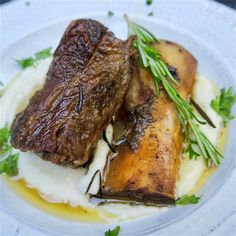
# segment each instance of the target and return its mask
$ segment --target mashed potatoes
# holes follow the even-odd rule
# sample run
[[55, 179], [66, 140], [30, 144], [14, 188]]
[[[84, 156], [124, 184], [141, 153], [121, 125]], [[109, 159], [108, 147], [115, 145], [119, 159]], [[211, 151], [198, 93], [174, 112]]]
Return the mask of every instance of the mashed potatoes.
[[[73, 169], [66, 167], [59, 166], [48, 161], [44, 161], [35, 154], [31, 152], [19, 152], [19, 175], [17, 178], [25, 179], [24, 180], [30, 188], [35, 188], [43, 198], [52, 203], [67, 203], [74, 207], [79, 205], [88, 208], [97, 208], [98, 211], [102, 210], [101, 216], [110, 221], [104, 213], [104, 210], [116, 215], [112, 220], [119, 220], [156, 213], [160, 213], [167, 210], [167, 208], [163, 208], [140, 206], [132, 206], [125, 204], [112, 204], [96, 207], [97, 203], [89, 201], [89, 195], [85, 195], [86, 191], [91, 179], [98, 169], [102, 175], [106, 160], [109, 150], [109, 148], [103, 139], [99, 139], [93, 159], [88, 169], [84, 168]], [[29, 68], [23, 71], [10, 82], [4, 94], [0, 100], [1, 114], [0, 127], [3, 127], [6, 123], [11, 124], [16, 114], [21, 111], [27, 106], [29, 99], [36, 90], [42, 87], [45, 80], [47, 71], [51, 61], [51, 57], [40, 62], [36, 68]], [[203, 126], [202, 130], [215, 145], [222, 125], [221, 120], [209, 105], [211, 100], [215, 96], [214, 87], [210, 81], [199, 75], [194, 91], [194, 98], [199, 105], [203, 108], [213, 121], [217, 127], [215, 130], [208, 125]], [[180, 173], [180, 179], [176, 187], [176, 196], [179, 197], [186, 194], [191, 193], [205, 169], [205, 164], [202, 157], [197, 160], [190, 160], [184, 156], [181, 166]], [[88, 192], [95, 194], [99, 188], [99, 175], [97, 174]], [[106, 132], [108, 140], [112, 141], [112, 126], [108, 125]]]
[[[213, 98], [215, 98], [215, 85], [210, 81], [206, 78], [198, 74], [196, 83], [194, 88], [193, 95], [194, 99], [206, 113], [210, 118], [213, 122], [217, 128], [213, 128], [207, 124], [199, 127], [202, 131], [209, 139], [215, 146], [219, 138], [222, 127], [222, 120], [220, 116], [218, 116], [216, 112], [211, 108], [210, 103]], [[202, 175], [206, 169], [204, 158], [200, 156], [197, 160], [190, 160], [188, 157], [184, 156], [183, 157], [180, 170], [180, 178], [177, 184], [176, 189], [176, 198], [180, 197], [184, 195], [192, 193], [197, 183]]]

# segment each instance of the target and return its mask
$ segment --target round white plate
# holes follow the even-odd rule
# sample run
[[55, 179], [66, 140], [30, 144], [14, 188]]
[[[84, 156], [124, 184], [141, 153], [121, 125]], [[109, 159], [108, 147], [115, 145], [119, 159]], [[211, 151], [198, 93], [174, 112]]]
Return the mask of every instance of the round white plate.
[[[198, 69], [202, 74], [215, 81], [221, 87], [235, 85], [235, 75], [234, 71], [236, 50], [234, 46], [235, 34], [235, 24], [232, 11], [215, 3], [203, 1], [161, 1], [149, 7], [146, 6], [144, 1], [125, 1], [108, 2], [88, 1], [84, 2], [80, 1], [31, 1], [30, 6], [26, 6], [23, 0], [4, 6], [3, 11], [3, 29], [1, 33], [4, 50], [1, 50], [1, 77], [7, 82], [19, 69], [12, 58], [21, 58], [26, 57], [44, 48], [51, 46], [56, 47], [65, 29], [71, 20], [75, 18], [93, 18], [98, 20], [108, 27], [120, 38], [126, 38], [127, 33], [126, 26], [122, 17], [125, 11], [134, 20], [150, 30], [160, 38], [168, 39], [179, 43], [189, 50], [197, 59], [199, 64]], [[188, 219], [194, 216], [204, 218], [206, 222], [217, 218], [214, 214], [203, 216], [199, 214], [200, 210], [208, 209], [212, 198], [233, 172], [235, 164], [235, 120], [230, 125], [230, 133], [224, 154], [225, 158], [219, 168], [208, 181], [199, 194], [203, 196], [200, 204], [183, 207], [173, 208], [161, 215], [142, 218], [119, 224], [124, 235], [141, 235], [158, 231], [170, 234], [176, 232], [188, 235], [195, 226], [187, 226]], [[89, 224], [61, 219], [45, 213], [39, 209], [35, 208], [20, 198], [1, 181], [1, 210], [8, 213], [17, 219], [39, 230], [60, 235], [103, 235], [108, 228], [113, 228], [115, 225]], [[211, 211], [227, 199], [218, 194], [215, 204], [211, 207]], [[110, 19], [107, 15], [107, 10], [112, 10], [116, 15]], [[146, 17], [148, 11], [154, 11], [154, 17]], [[175, 232], [173, 223], [179, 221], [178, 225]], [[202, 227], [201, 229], [207, 232], [211, 227]], [[9, 19], [12, 14], [19, 17]], [[233, 196], [233, 187], [232, 186], [230, 195]], [[199, 230], [199, 234], [204, 233]]]

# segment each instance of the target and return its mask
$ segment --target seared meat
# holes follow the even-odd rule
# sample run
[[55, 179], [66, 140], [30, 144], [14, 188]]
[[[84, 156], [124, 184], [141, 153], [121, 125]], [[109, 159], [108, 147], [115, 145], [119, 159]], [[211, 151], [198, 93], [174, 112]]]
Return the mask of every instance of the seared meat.
[[43, 88], [32, 97], [26, 109], [17, 116], [12, 126], [12, 135], [11, 142], [14, 147], [24, 151], [30, 150], [40, 154], [46, 159], [54, 163], [76, 167], [86, 163], [91, 156], [94, 148], [102, 132], [108, 124], [112, 116], [120, 106], [127, 91], [130, 78], [130, 72], [129, 63], [133, 39], [131, 38], [127, 41], [123, 41], [116, 38], [107, 28], [97, 21], [84, 19], [85, 20], [76, 20], [71, 23], [65, 32], [59, 45], [56, 50]]
[[[127, 117], [123, 122], [128, 132], [127, 141], [118, 147], [118, 155], [111, 160], [106, 171], [107, 173], [103, 182], [100, 197], [139, 201], [146, 203], [173, 203], [175, 200], [175, 188], [179, 173], [181, 151], [184, 137], [181, 131], [181, 126], [177, 114], [175, 105], [169, 98], [162, 88], [159, 98], [155, 96], [155, 86], [150, 74], [147, 70], [141, 69], [136, 72], [131, 82], [122, 112], [126, 111], [126, 115], [121, 115], [121, 119]], [[185, 49], [178, 45], [167, 41], [162, 41], [161, 43], [154, 46], [163, 56], [163, 58], [176, 74], [174, 75], [179, 82], [178, 90], [185, 99], [191, 94], [195, 80], [197, 62]]]

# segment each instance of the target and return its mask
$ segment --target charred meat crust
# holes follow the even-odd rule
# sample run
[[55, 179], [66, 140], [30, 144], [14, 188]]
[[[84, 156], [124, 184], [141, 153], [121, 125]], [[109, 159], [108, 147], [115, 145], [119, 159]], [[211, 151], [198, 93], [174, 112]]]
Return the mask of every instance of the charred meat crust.
[[17, 116], [12, 126], [12, 135], [11, 142], [14, 147], [24, 151], [33, 151], [42, 155], [44, 159], [48, 160], [54, 163], [76, 167], [82, 165], [88, 161], [92, 154], [97, 141], [108, 124], [112, 116], [120, 106], [124, 96], [127, 90], [130, 78], [130, 54], [132, 54], [132, 46], [133, 38], [123, 41], [116, 38], [113, 33], [100, 23], [93, 20], [82, 19], [73, 21], [66, 30], [56, 51], [47, 75], [47, 79], [42, 89], [36, 92], [23, 112]]
[[104, 190], [106, 191], [106, 195], [105, 193], [104, 197], [102, 191], [98, 197], [100, 198], [109, 199], [109, 198], [113, 199], [129, 201], [140, 202], [144, 203], [145, 205], [149, 205], [149, 204], [153, 205], [162, 204], [167, 204], [171, 205], [175, 203], [175, 201], [172, 196], [168, 196], [164, 194], [154, 193], [152, 193], [148, 194], [147, 191], [149, 189], [145, 188], [141, 188], [141, 189], [132, 190], [126, 189], [120, 192], [116, 192], [115, 196], [114, 193], [109, 190]]
[[121, 120], [128, 134], [126, 136], [126, 141], [130, 148], [134, 151], [138, 150], [138, 149], [140, 145], [140, 141], [142, 137], [147, 126], [151, 124], [153, 121], [153, 119], [151, 111], [155, 100], [155, 96], [151, 89], [146, 88], [146, 93], [145, 97], [148, 96], [148, 99], [144, 99], [144, 102], [141, 104], [139, 104], [132, 108], [126, 111], [124, 107], [123, 108], [123, 112]]

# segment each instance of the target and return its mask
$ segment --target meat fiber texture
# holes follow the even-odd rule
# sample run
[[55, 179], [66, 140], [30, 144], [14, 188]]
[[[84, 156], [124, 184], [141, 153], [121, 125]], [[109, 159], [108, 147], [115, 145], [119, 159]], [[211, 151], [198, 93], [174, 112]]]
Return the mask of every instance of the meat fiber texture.
[[95, 20], [85, 19], [72, 21], [66, 30], [54, 54], [54, 57], [48, 72], [46, 81], [42, 89], [36, 92], [29, 102], [29, 104], [24, 111], [17, 115], [12, 127], [12, 135], [11, 142], [14, 147], [24, 151], [32, 151], [39, 154], [45, 159], [57, 164], [65, 165], [73, 167], [77, 167], [86, 163], [91, 157], [97, 142], [103, 131], [107, 126], [112, 116], [119, 108], [127, 91], [130, 79], [130, 57], [132, 53], [133, 38], [124, 41], [118, 39], [103, 25]]

